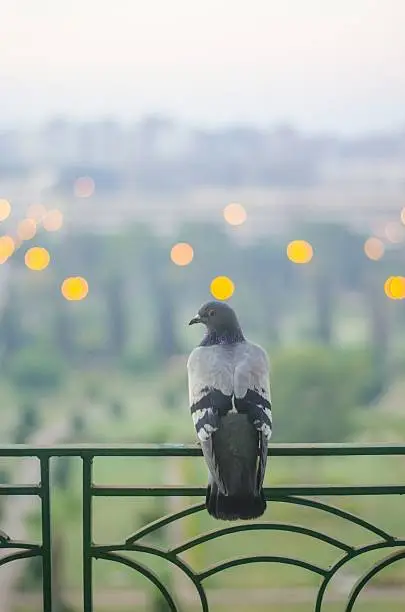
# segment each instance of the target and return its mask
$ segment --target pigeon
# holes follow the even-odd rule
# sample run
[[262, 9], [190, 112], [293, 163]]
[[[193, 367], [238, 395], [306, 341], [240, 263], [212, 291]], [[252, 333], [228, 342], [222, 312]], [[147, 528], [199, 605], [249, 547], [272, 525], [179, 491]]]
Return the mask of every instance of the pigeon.
[[226, 302], [210, 301], [202, 306], [188, 325], [203, 323], [206, 327], [206, 332], [200, 344], [190, 354], [187, 364], [190, 412], [209, 472], [205, 503], [208, 512], [213, 518], [232, 521], [259, 518], [267, 508], [262, 487], [266, 468], [268, 444], [272, 433], [272, 418], [268, 356], [260, 346], [246, 340], [234, 311]]

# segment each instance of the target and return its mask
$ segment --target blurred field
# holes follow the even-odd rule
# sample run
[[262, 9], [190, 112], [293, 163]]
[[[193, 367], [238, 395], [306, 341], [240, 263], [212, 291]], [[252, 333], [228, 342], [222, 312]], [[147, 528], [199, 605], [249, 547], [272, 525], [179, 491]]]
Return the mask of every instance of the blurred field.
[[[176, 376], [183, 378], [183, 364], [179, 362], [178, 367], [157, 379], [130, 377], [111, 372], [109, 377], [93, 377], [76, 373], [67, 385], [71, 392], [46, 398], [41, 405], [44, 422], [56, 421], [65, 415], [81, 413], [85, 420], [85, 441], [126, 442], [150, 442], [154, 440], [169, 442], [194, 442], [194, 435], [189, 417], [186, 396], [174, 410], [167, 410], [162, 398]], [[405, 463], [395, 457], [377, 458], [270, 458], [266, 485], [303, 483], [351, 484], [404, 483]], [[266, 532], [249, 532], [228, 535], [183, 553], [182, 557], [197, 571], [234, 556], [271, 554], [295, 557], [326, 567], [342, 554], [329, 545], [299, 534]], [[264, 592], [267, 599], [264, 610], [280, 609], [280, 604], [271, 605], [271, 595], [281, 589], [286, 594], [282, 609], [300, 612], [312, 610], [310, 603], [290, 604], [291, 595], [318, 584], [318, 577], [301, 569], [279, 564], [255, 564], [228, 570], [209, 579], [205, 585], [213, 591], [213, 612], [228, 611], [225, 603], [215, 604], [215, 599], [221, 592], [241, 590], [241, 597], [231, 606], [243, 611], [243, 599], [247, 593]], [[136, 485], [188, 484], [205, 487], [206, 471], [201, 458], [100, 458], [95, 460], [94, 477], [97, 484]], [[97, 544], [121, 543], [135, 530], [158, 517], [202, 500], [132, 498], [118, 499], [97, 498], [94, 502], [94, 539]], [[56, 481], [53, 496], [54, 529], [63, 543], [65, 554], [63, 569], [66, 597], [80, 589], [81, 581], [81, 470], [79, 460], [67, 459], [68, 487], [61, 488]], [[326, 533], [352, 545], [360, 545], [374, 541], [376, 537], [347, 522], [315, 510], [286, 504], [269, 502], [265, 520], [298, 524]], [[359, 497], [323, 500], [359, 515], [398, 537], [403, 533], [402, 498]], [[117, 610], [122, 592], [123, 605], [132, 592], [149, 601], [152, 591], [145, 580], [128, 569], [102, 561], [95, 561], [95, 593], [116, 594]], [[220, 526], [203, 511], [145, 538], [145, 543], [165, 548]], [[361, 441], [381, 440], [403, 430], [405, 424], [395, 411], [387, 412], [383, 405], [357, 415]], [[377, 552], [361, 557], [342, 570], [331, 592], [334, 597], [343, 597], [357, 577], [386, 553]], [[133, 557], [157, 572], [172, 590], [185, 589], [180, 575], [165, 562], [152, 557], [133, 553]], [[370, 583], [373, 588], [399, 589], [403, 596], [405, 562], [399, 562], [376, 577]], [[386, 604], [369, 602], [357, 606], [356, 610], [386, 611]], [[84, 404], [79, 400], [94, 386], [98, 398]], [[118, 417], [111, 412], [110, 397], [124, 406]], [[33, 535], [38, 534], [38, 522], [34, 514], [30, 529]], [[193, 600], [193, 589], [187, 588], [187, 608]], [[339, 610], [338, 604], [331, 604], [327, 611]], [[9, 427], [14, 416], [8, 412]], [[255, 609], [262, 610], [258, 601]]]
[[[188, 329], [187, 322], [207, 295], [211, 279], [218, 273], [228, 273], [237, 287], [232, 302], [240, 315], [247, 337], [269, 349], [275, 426], [273, 442], [392, 442], [405, 440], [403, 409], [405, 366], [403, 304], [384, 295], [384, 278], [402, 265], [400, 248], [393, 247], [382, 262], [373, 263], [364, 257], [364, 237], [341, 225], [314, 223], [294, 229], [296, 236], [306, 236], [314, 246], [314, 262], [307, 266], [295, 266], [285, 255], [288, 234], [243, 245], [214, 224], [183, 226], [181, 235], [166, 239], [141, 226], [128, 227], [120, 235], [72, 234], [40, 238], [52, 253], [52, 265], [41, 274], [27, 269], [20, 249], [8, 263], [0, 331], [1, 365], [0, 390], [3, 406], [0, 438], [3, 443], [30, 443], [37, 434], [45, 441], [56, 425], [65, 424], [63, 439], [48, 438], [48, 443], [190, 443], [195, 441], [187, 395], [186, 356], [200, 339], [202, 330]], [[310, 610], [318, 578], [305, 570], [286, 565], [257, 563], [223, 572], [206, 580], [214, 612], [248, 608], [253, 601], [256, 608]], [[53, 527], [58, 593], [75, 612], [81, 609], [81, 468], [79, 459], [56, 459], [52, 467]], [[270, 459], [266, 485], [404, 483], [405, 461], [396, 457], [378, 458]], [[230, 534], [185, 552], [182, 556], [196, 572], [234, 556], [279, 555], [300, 559], [326, 568], [340, 557], [340, 550], [300, 534], [255, 532]], [[202, 459], [95, 459], [95, 482], [110, 484], [162, 485], [171, 483], [206, 486], [206, 470]], [[141, 526], [199, 500], [135, 498], [94, 500], [94, 536], [96, 543], [120, 543]], [[134, 607], [154, 612], [165, 609], [146, 580], [128, 569], [103, 561], [96, 561], [94, 575], [97, 609]], [[298, 524], [330, 535], [354, 546], [374, 541], [374, 536], [351, 524], [314, 510], [270, 501], [265, 520]], [[354, 497], [326, 500], [372, 521], [399, 538], [403, 532], [402, 499]], [[203, 511], [145, 538], [147, 544], [165, 549], [219, 526]], [[401, 562], [373, 578], [365, 606], [404, 600], [404, 566]], [[158, 574], [188, 610], [196, 603], [193, 590], [167, 562], [147, 555], [132, 555]], [[332, 611], [346, 597], [356, 579], [384, 554], [380, 552], [356, 559], [339, 573], [330, 593]], [[19, 605], [26, 608], [40, 588], [40, 569], [34, 560], [23, 568], [15, 588]], [[79, 303], [64, 301], [59, 288], [60, 280], [74, 269], [87, 277], [91, 289], [88, 298]], [[186, 236], [197, 255], [191, 267], [174, 266], [170, 258], [171, 243]], [[11, 532], [12, 537], [40, 537], [38, 503], [26, 523], [28, 534]], [[16, 478], [15, 468], [25, 460], [0, 460], [0, 482]], [[12, 518], [11, 500], [3, 500]]]

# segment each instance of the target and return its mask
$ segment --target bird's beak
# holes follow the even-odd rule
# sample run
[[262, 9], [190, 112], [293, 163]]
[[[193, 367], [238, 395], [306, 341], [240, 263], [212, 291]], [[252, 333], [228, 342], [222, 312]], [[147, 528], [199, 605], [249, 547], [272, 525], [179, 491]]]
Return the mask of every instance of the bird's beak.
[[198, 323], [202, 323], [202, 320], [200, 316], [198, 315], [196, 316], [190, 320], [189, 325], [193, 325]]

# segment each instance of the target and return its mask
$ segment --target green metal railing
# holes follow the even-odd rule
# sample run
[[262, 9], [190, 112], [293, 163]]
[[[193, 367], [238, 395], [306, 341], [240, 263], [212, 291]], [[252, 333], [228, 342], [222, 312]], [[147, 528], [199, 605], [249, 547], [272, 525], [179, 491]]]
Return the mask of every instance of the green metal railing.
[[[0, 457], [33, 457], [39, 461], [41, 477], [39, 485], [0, 485], [0, 495], [40, 497], [41, 504], [42, 544], [12, 540], [12, 535], [0, 531], [0, 549], [10, 549], [9, 553], [0, 559], [0, 566], [21, 559], [38, 556], [42, 557], [43, 577], [43, 612], [52, 612], [51, 504], [50, 461], [53, 457], [79, 457], [82, 462], [83, 528], [83, 608], [85, 612], [93, 612], [93, 559], [102, 559], [122, 564], [140, 573], [159, 589], [167, 604], [167, 609], [174, 612], [180, 610], [173, 596], [159, 577], [146, 566], [122, 554], [126, 551], [145, 553], [162, 558], [182, 571], [194, 585], [203, 612], [210, 612], [204, 584], [206, 579], [231, 567], [259, 562], [287, 564], [300, 567], [319, 576], [320, 584], [314, 604], [314, 612], [322, 612], [328, 587], [339, 570], [353, 559], [371, 551], [386, 550], [388, 555], [372, 566], [357, 582], [350, 593], [345, 610], [351, 612], [363, 589], [377, 573], [405, 557], [405, 538], [396, 537], [362, 518], [323, 501], [319, 497], [405, 495], [405, 483], [400, 485], [318, 486], [305, 485], [277, 486], [266, 489], [266, 498], [272, 502], [311, 507], [341, 518], [364, 529], [373, 538], [370, 543], [356, 547], [316, 530], [293, 524], [263, 521], [234, 523], [205, 533], [167, 549], [145, 543], [142, 538], [186, 516], [205, 511], [204, 503], [198, 503], [159, 519], [143, 527], [122, 542], [99, 546], [93, 542], [92, 505], [94, 497], [124, 497], [167, 496], [204, 497], [205, 489], [201, 487], [171, 486], [108, 486], [93, 484], [93, 462], [99, 457], [194, 457], [202, 455], [199, 447], [182, 445], [116, 446], [91, 445], [87, 446], [66, 445], [61, 447], [47, 447], [7, 446], [0, 447]], [[181, 556], [185, 551], [224, 535], [252, 530], [269, 530], [301, 534], [329, 544], [338, 551], [338, 559], [327, 567], [318, 566], [305, 559], [292, 558], [287, 556], [263, 555], [233, 558], [199, 571], [194, 570]], [[405, 455], [405, 444], [371, 445], [271, 445], [268, 455], [280, 457], [347, 456], [370, 456]]]

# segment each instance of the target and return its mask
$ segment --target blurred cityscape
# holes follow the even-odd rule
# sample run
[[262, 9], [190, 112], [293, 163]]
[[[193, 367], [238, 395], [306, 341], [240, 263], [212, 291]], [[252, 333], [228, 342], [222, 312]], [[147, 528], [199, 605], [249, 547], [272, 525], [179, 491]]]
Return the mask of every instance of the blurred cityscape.
[[[193, 128], [160, 115], [150, 115], [129, 126], [112, 119], [89, 122], [76, 122], [61, 118], [51, 121], [40, 129], [0, 131], [0, 190], [10, 198], [17, 213], [23, 214], [26, 207], [34, 201], [55, 203], [55, 198], [63, 209], [69, 223], [75, 226], [112, 230], [132, 220], [147, 221], [165, 231], [171, 230], [183, 220], [207, 220], [227, 201], [242, 201], [257, 209], [248, 226], [250, 234], [273, 233], [292, 218], [301, 217], [342, 221], [364, 231], [384, 231], [380, 226], [390, 213], [395, 213], [403, 205], [405, 130], [388, 133], [373, 133], [355, 137], [341, 137], [337, 134], [312, 135], [286, 125], [265, 130], [245, 125], [236, 125], [214, 129]], [[94, 194], [74, 193], [74, 181], [81, 177], [90, 177], [94, 182]], [[75, 196], [93, 195], [87, 206], [74, 206]]]

